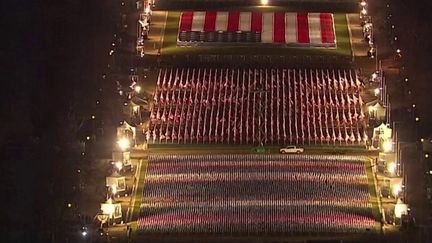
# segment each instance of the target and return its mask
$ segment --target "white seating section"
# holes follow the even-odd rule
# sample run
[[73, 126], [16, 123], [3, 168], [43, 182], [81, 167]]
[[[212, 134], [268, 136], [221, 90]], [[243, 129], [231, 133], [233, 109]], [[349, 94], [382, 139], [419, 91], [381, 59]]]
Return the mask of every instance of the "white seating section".
[[241, 233], [248, 234], [277, 233], [292, 234], [315, 233], [362, 233], [375, 230], [375, 222], [372, 215], [372, 207], [369, 201], [368, 185], [364, 165], [364, 157], [358, 156], [304, 155], [158, 155], [150, 156], [144, 183], [143, 201], [138, 222], [138, 230], [148, 233]]
[[349, 145], [364, 144], [367, 139], [365, 131], [365, 123], [361, 93], [362, 85], [355, 70], [303, 69], [239, 69], [169, 68], [160, 70], [154, 95], [146, 138], [149, 143], [170, 143], [257, 144], [261, 142], [268, 144], [326, 144]]

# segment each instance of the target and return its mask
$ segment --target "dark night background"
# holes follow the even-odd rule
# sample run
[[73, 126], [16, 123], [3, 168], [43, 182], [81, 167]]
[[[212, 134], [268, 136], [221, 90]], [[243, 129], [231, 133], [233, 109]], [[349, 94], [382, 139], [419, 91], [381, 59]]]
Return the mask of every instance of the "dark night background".
[[[91, 112], [101, 74], [105, 71], [107, 51], [116, 26], [116, 14], [113, 5], [119, 2], [114, 0], [7, 0], [2, 2], [2, 47], [0, 48], [2, 77], [0, 138], [2, 185], [0, 217], [3, 221], [0, 234], [0, 242], [49, 242], [56, 239], [53, 235], [66, 229], [65, 211], [67, 201], [74, 197], [73, 186], [75, 182], [74, 166], [79, 159], [73, 149], [78, 140], [76, 128], [81, 118]], [[432, 102], [430, 93], [432, 89], [432, 28], [431, 1], [392, 1], [398, 29], [406, 31], [408, 35], [399, 34], [405, 55], [406, 68], [410, 77], [413, 99], [418, 105], [422, 119], [420, 125], [420, 136], [432, 135], [432, 111], [429, 107]]]
[[76, 194], [72, 188], [76, 182], [75, 167], [80, 159], [75, 149], [79, 139], [76, 130], [83, 117], [90, 114], [96, 95], [100, 75], [104, 70], [106, 55], [115, 26], [113, 4], [119, 1], [89, 0], [64, 0], [60, 1], [46, 0], [2, 0], [2, 47], [0, 52], [2, 63], [2, 81], [0, 133], [1, 165], [2, 177], [1, 210], [0, 217], [3, 222], [0, 228], [0, 242], [38, 242], [63, 241], [53, 236], [54, 232], [58, 233], [66, 230], [66, 205]]

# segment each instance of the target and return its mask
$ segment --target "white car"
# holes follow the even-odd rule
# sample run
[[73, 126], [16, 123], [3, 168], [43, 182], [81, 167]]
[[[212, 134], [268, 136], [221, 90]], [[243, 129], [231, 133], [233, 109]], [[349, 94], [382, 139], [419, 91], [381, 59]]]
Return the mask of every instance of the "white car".
[[304, 148], [293, 146], [288, 146], [280, 149], [280, 153], [284, 154], [287, 153], [302, 153], [304, 152]]

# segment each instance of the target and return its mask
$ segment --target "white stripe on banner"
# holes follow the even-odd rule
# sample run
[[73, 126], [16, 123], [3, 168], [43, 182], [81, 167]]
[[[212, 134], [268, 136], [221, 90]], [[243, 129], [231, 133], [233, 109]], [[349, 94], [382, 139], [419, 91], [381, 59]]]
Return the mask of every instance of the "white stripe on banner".
[[297, 13], [286, 13], [285, 18], [285, 40], [287, 44], [290, 44], [297, 43]]
[[217, 31], [227, 31], [228, 17], [228, 12], [220, 12], [218, 11], [216, 16], [216, 20], [215, 29]]
[[240, 16], [239, 21], [240, 21], [239, 26], [239, 30], [242, 31], [251, 31], [251, 12], [240, 12]]
[[262, 25], [261, 42], [264, 43], [273, 43], [273, 27], [274, 13], [272, 12], [264, 12], [262, 15]]
[[192, 31], [203, 31], [205, 15], [205, 12], [203, 11], [195, 11], [193, 15], [192, 27]]
[[309, 30], [309, 34], [310, 42], [312, 45], [315, 44], [322, 44], [321, 31], [320, 14], [318, 13], [310, 13], [308, 14]]

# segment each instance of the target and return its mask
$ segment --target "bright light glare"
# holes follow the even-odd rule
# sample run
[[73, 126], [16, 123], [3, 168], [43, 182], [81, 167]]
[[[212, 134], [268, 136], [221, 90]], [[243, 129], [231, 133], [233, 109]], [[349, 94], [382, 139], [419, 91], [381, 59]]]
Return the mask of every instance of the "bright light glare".
[[126, 138], [122, 138], [118, 140], [117, 143], [122, 151], [124, 151], [128, 149], [129, 147], [130, 149], [130, 141]]
[[114, 162], [116, 163], [114, 164], [117, 169], [120, 170], [122, 169], [123, 165], [124, 164], [120, 161], [116, 161], [118, 162]]
[[138, 112], [139, 108], [139, 106], [134, 106], [132, 107], [134, 112]]
[[387, 165], [387, 169], [390, 174], [395, 174], [396, 170], [396, 164], [395, 162], [391, 162]]
[[367, 11], [364, 7], [361, 11], [361, 14], [366, 15], [367, 13]]
[[402, 203], [397, 203], [395, 206], [394, 213], [396, 218], [401, 218], [402, 215], [406, 215], [408, 210], [407, 205]]
[[268, 5], [269, 1], [267, 0], [261, 0], [261, 5]]
[[82, 231], [81, 233], [84, 238], [87, 234], [87, 231]]
[[378, 75], [377, 73], [373, 73], [372, 75], [372, 79], [376, 79]]
[[376, 110], [374, 106], [369, 106], [368, 108], [369, 112], [375, 112], [375, 110]]
[[393, 144], [392, 141], [385, 141], [383, 144], [384, 153], [385, 152], [391, 152], [393, 148]]
[[378, 96], [380, 93], [380, 89], [379, 88], [375, 88], [374, 91], [375, 96]]
[[111, 219], [115, 211], [115, 206], [110, 202], [108, 202], [104, 204], [103, 203], [101, 209], [103, 213], [104, 214], [108, 214]]
[[401, 186], [400, 184], [397, 184], [393, 185], [392, 189], [392, 193], [394, 197], [398, 197], [400, 192], [401, 192]]
[[135, 84], [134, 89], [136, 93], [140, 93], [141, 89], [142, 88], [138, 85], [136, 85]]
[[366, 5], [366, 2], [364, 1], [363, 1], [359, 4], [363, 7], [367, 6]]

